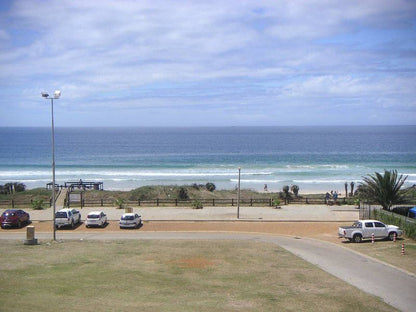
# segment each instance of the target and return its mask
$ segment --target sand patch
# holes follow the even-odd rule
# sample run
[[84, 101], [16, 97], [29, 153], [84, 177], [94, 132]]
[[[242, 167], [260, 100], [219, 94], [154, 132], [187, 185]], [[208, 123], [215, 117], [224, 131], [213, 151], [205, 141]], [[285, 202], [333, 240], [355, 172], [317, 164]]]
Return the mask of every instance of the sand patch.
[[173, 264], [174, 264], [182, 268], [206, 268], [215, 265], [215, 261], [200, 257], [193, 257], [189, 258], [184, 258], [176, 260], [171, 261], [168, 263]]

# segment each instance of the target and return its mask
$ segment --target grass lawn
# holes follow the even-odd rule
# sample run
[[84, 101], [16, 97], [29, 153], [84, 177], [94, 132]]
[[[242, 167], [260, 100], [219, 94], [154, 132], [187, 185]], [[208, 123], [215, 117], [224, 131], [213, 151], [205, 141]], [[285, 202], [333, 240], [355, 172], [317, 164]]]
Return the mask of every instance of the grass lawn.
[[275, 245], [255, 242], [223, 241], [137, 240], [115, 241], [70, 241], [46, 243], [36, 246], [24, 246], [21, 241], [3, 241], [0, 246], [0, 303], [1, 311], [205, 311], [394, 311], [394, 309], [375, 297], [364, 293]]
[[[376, 240], [374, 244], [371, 243], [371, 240], [366, 240], [359, 244], [345, 242], [344, 246], [377, 259], [408, 271], [416, 275], [416, 241], [412, 239], [407, 238], [403, 239], [399, 239], [395, 242], [390, 241], [386, 240]], [[401, 252], [402, 243], [406, 244], [405, 245], [405, 253], [403, 256]]]

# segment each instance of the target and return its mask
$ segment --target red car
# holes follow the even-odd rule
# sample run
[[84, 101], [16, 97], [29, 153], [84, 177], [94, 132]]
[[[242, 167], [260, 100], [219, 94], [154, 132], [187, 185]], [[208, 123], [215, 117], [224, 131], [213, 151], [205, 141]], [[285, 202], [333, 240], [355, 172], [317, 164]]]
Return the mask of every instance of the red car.
[[29, 224], [30, 222], [30, 215], [26, 212], [22, 210], [9, 209], [9, 210], [4, 211], [0, 218], [1, 228], [9, 228], [15, 226], [21, 228], [23, 224]]

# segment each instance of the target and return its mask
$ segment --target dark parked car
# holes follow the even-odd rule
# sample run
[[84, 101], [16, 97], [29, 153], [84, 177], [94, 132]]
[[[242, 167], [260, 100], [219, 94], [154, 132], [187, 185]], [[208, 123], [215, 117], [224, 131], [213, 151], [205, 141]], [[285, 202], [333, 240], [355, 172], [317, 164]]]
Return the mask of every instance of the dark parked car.
[[29, 224], [30, 222], [30, 215], [26, 212], [22, 210], [9, 209], [9, 210], [4, 211], [0, 218], [1, 227], [4, 228], [9, 228], [15, 226], [16, 228], [16, 226], [20, 228], [24, 224]]

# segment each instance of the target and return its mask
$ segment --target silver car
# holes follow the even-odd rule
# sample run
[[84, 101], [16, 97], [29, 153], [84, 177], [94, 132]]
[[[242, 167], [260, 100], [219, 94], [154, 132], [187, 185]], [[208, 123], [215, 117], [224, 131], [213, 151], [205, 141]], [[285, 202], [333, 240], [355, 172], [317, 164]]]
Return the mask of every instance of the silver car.
[[99, 227], [104, 227], [107, 223], [107, 215], [102, 211], [93, 211], [88, 214], [85, 223], [87, 228], [90, 227], [94, 226]]
[[126, 213], [121, 216], [119, 224], [120, 228], [135, 228], [139, 227], [142, 223], [141, 216], [136, 213]]

